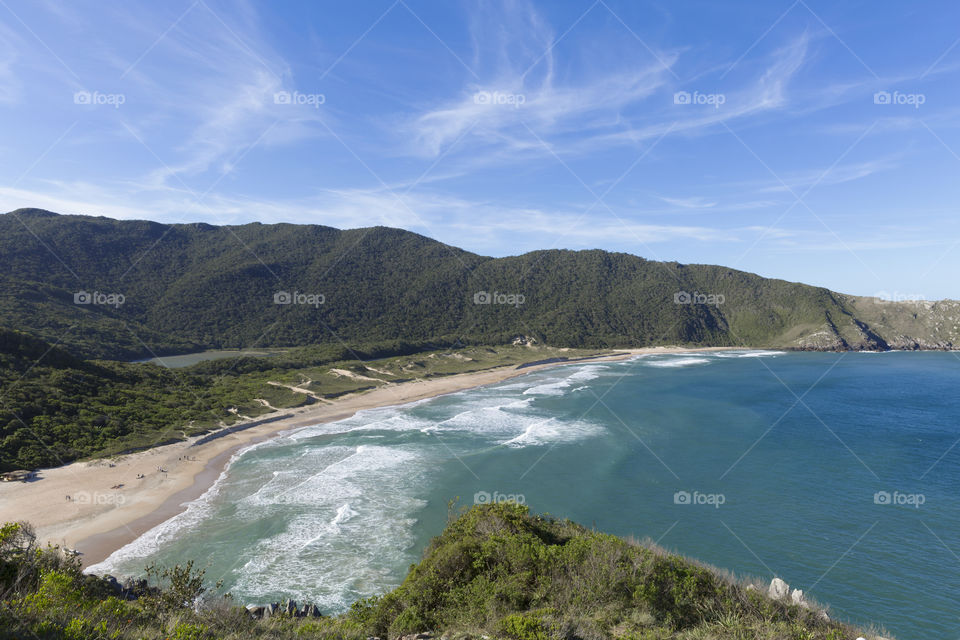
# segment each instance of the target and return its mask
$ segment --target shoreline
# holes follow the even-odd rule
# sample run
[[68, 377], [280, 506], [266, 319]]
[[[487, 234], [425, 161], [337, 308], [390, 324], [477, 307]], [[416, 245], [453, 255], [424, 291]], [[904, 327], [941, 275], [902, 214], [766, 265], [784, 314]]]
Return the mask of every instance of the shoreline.
[[114, 458], [72, 463], [61, 467], [38, 470], [39, 479], [28, 483], [0, 483], [0, 522], [26, 520], [34, 526], [39, 544], [55, 544], [80, 551], [84, 568], [100, 562], [147, 531], [186, 510], [185, 504], [197, 499], [209, 490], [226, 470], [231, 460], [241, 450], [299, 428], [338, 421], [351, 417], [359, 411], [397, 406], [484, 386], [542, 370], [571, 364], [624, 360], [638, 355], [688, 353], [744, 349], [740, 347], [652, 347], [620, 350], [610, 354], [520, 366], [504, 365], [490, 369], [388, 385], [338, 398], [330, 402], [281, 412], [291, 414], [263, 424], [229, 432], [200, 444], [208, 434]]

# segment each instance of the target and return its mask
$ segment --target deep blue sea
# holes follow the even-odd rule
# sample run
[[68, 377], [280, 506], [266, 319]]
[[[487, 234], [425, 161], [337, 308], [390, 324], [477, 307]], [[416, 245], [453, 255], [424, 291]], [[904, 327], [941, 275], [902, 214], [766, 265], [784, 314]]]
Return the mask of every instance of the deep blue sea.
[[781, 578], [830, 608], [832, 615], [856, 623], [876, 622], [898, 638], [958, 638], [960, 629], [960, 355], [949, 353], [786, 353], [760, 350], [645, 356], [622, 362], [566, 365], [489, 386], [407, 405], [362, 412], [345, 421], [301, 429], [239, 453], [214, 487], [181, 514], [114, 554], [94, 570], [136, 574], [149, 561], [171, 564], [193, 557], [242, 602], [267, 602], [288, 596], [318, 604], [326, 612], [342, 610], [357, 598], [396, 587], [432, 537], [443, 529], [451, 498], [463, 505], [511, 497], [543, 512], [621, 535], [653, 539], [666, 548], [748, 577]]

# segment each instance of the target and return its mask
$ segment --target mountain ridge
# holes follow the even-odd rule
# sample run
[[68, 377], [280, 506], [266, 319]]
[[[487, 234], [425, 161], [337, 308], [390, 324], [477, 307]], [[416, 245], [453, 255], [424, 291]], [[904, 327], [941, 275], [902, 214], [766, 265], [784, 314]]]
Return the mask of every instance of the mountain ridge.
[[[555, 346], [616, 348], [659, 345], [738, 346], [825, 350], [952, 349], [960, 342], [960, 303], [951, 300], [932, 302], [888, 302], [712, 265], [653, 261], [627, 253], [598, 250], [541, 250], [499, 258], [478, 255], [409, 231], [382, 226], [345, 230], [322, 225], [248, 223], [243, 225], [176, 224], [59, 214], [40, 209], [20, 209], [0, 216], [0, 325], [22, 330], [86, 358], [128, 359], [195, 350], [397, 340], [433, 341], [437, 344], [506, 344], [521, 336]], [[123, 295], [123, 304], [77, 304], [73, 297], [84, 294]], [[315, 304], [274, 304], [275, 294], [314, 296]]]

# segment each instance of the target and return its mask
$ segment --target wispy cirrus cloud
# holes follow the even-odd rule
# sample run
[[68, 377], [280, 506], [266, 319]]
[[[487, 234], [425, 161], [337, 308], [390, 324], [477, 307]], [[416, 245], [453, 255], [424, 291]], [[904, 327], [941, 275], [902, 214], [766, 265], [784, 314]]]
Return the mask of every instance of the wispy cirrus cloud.
[[819, 186], [836, 185], [863, 179], [872, 175], [893, 170], [899, 166], [900, 160], [899, 156], [890, 155], [885, 157], [871, 159], [867, 161], [843, 163], [818, 169], [812, 169], [782, 172], [766, 186], [760, 188], [757, 192], [764, 193], [785, 192], [800, 193], [805, 189], [815, 185]]
[[[485, 23], [474, 24], [475, 60], [484, 80], [469, 83], [455, 96], [414, 116], [406, 125], [413, 142], [412, 153], [432, 157], [447, 152], [453, 143], [463, 148], [475, 164], [484, 156], [494, 161], [525, 160], [531, 155], [592, 153], [618, 146], [633, 145], [667, 135], [691, 135], [710, 130], [722, 130], [719, 124], [786, 108], [789, 83], [806, 61], [811, 38], [805, 33], [771, 54], [769, 62], [757, 76], [742, 85], [724, 91], [715, 107], [675, 102], [676, 91], [698, 92], [698, 86], [687, 86], [672, 71], [681, 56], [680, 51], [660, 51], [638, 58], [636, 42], [620, 67], [590, 59], [587, 53], [579, 53], [578, 67], [588, 70], [582, 74], [559, 73], [555, 56], [562, 45], [552, 46], [556, 37], [528, 6], [526, 11], [505, 12], [504, 25], [493, 37], [483, 30]], [[498, 61], [485, 73], [483, 59], [488, 53]], [[700, 77], [691, 84], [707, 84], [707, 80]]]
[[433, 104], [410, 118], [404, 126], [413, 141], [409, 151], [417, 155], [436, 156], [454, 142], [465, 138], [464, 145], [472, 151], [495, 152], [497, 148], [515, 152], [536, 150], [542, 146], [532, 139], [527, 129], [531, 128], [550, 136], [587, 136], [621, 124], [624, 110], [635, 106], [669, 84], [671, 66], [678, 58], [677, 52], [662, 52], [656, 57], [627, 50], [618, 69], [587, 57], [579, 61], [583, 68], [581, 72], [557, 69], [558, 35], [529, 3], [496, 3], [480, 7], [471, 24], [472, 60], [477, 73], [456, 94]]
[[[296, 90], [289, 65], [258, 30], [255, 8], [245, 1], [227, 12], [201, 2], [179, 15], [171, 27], [157, 34], [157, 25], [165, 25], [169, 19], [130, 13], [123, 17], [126, 24], [154, 38], [133, 61], [114, 58], [111, 62], [145, 100], [145, 112], [129, 125], [148, 147], [155, 143], [150, 126], [161, 123], [166, 137], [174, 128], [177, 138], [162, 144], [162, 148], [175, 150], [172, 158], [164, 158], [147, 177], [147, 182], [162, 185], [206, 174], [213, 179], [231, 172], [235, 163], [252, 146], [300, 142], [323, 135], [318, 105], [277, 101], [280, 94], [292, 95]], [[191, 68], [192, 74], [179, 73], [182, 68]]]
[[700, 196], [696, 196], [679, 198], [663, 196], [657, 196], [663, 201], [673, 206], [685, 209], [706, 209], [716, 207], [717, 202], [706, 199]]
[[[38, 13], [52, 17], [41, 42], [28, 41], [23, 29], [12, 29], [0, 20], [0, 103], [18, 98], [27, 77], [41, 64], [54, 80], [43, 84], [44, 94], [31, 96], [61, 122], [80, 121], [82, 126], [63, 144], [98, 152], [104, 141], [126, 143], [139, 160], [112, 169], [151, 190], [173, 185], [201, 192], [220, 178], [231, 173], [236, 163], [252, 146], [297, 144], [326, 135], [320, 119], [334, 120], [329, 112], [322, 114], [316, 103], [279, 102], [274, 98], [282, 92], [316, 95], [316, 88], [298, 88], [286, 58], [260, 29], [258, 8], [246, 0], [223, 7], [203, 0], [186, 4], [119, 5], [104, 13], [76, 10], [51, 3], [35, 5], [27, 19], [38, 23]], [[121, 107], [102, 109], [74, 102], [76, 92], [103, 93], [122, 97]], [[116, 38], [98, 38], [92, 47], [89, 34], [106, 32], [124, 35]], [[56, 23], [64, 34], [58, 40], [48, 34], [57, 34]], [[69, 69], [56, 63], [68, 56]]]

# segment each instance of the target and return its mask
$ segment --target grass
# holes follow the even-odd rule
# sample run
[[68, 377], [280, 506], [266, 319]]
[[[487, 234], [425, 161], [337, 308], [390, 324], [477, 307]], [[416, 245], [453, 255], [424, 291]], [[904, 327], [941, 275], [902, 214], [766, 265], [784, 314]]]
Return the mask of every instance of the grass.
[[118, 599], [99, 578], [81, 576], [75, 562], [65, 557], [55, 548], [36, 550], [26, 526], [9, 524], [0, 530], [0, 638], [75, 639], [82, 638], [228, 640], [252, 638], [315, 638], [355, 640], [386, 638], [427, 631], [455, 640], [502, 638], [510, 640], [597, 640], [611, 638], [626, 640], [723, 640], [727, 639], [840, 640], [877, 636], [825, 618], [821, 611], [770, 599], [762, 589], [752, 588], [719, 571], [654, 547], [589, 530], [576, 524], [530, 514], [526, 507], [510, 504], [476, 506], [452, 518], [444, 532], [432, 541], [419, 564], [412, 566], [404, 582], [393, 591], [356, 602], [348, 611], [338, 616], [304, 619], [281, 617], [254, 621], [228, 597], [216, 595], [192, 564], [165, 570], [150, 568], [151, 583], [134, 585], [139, 600]]

